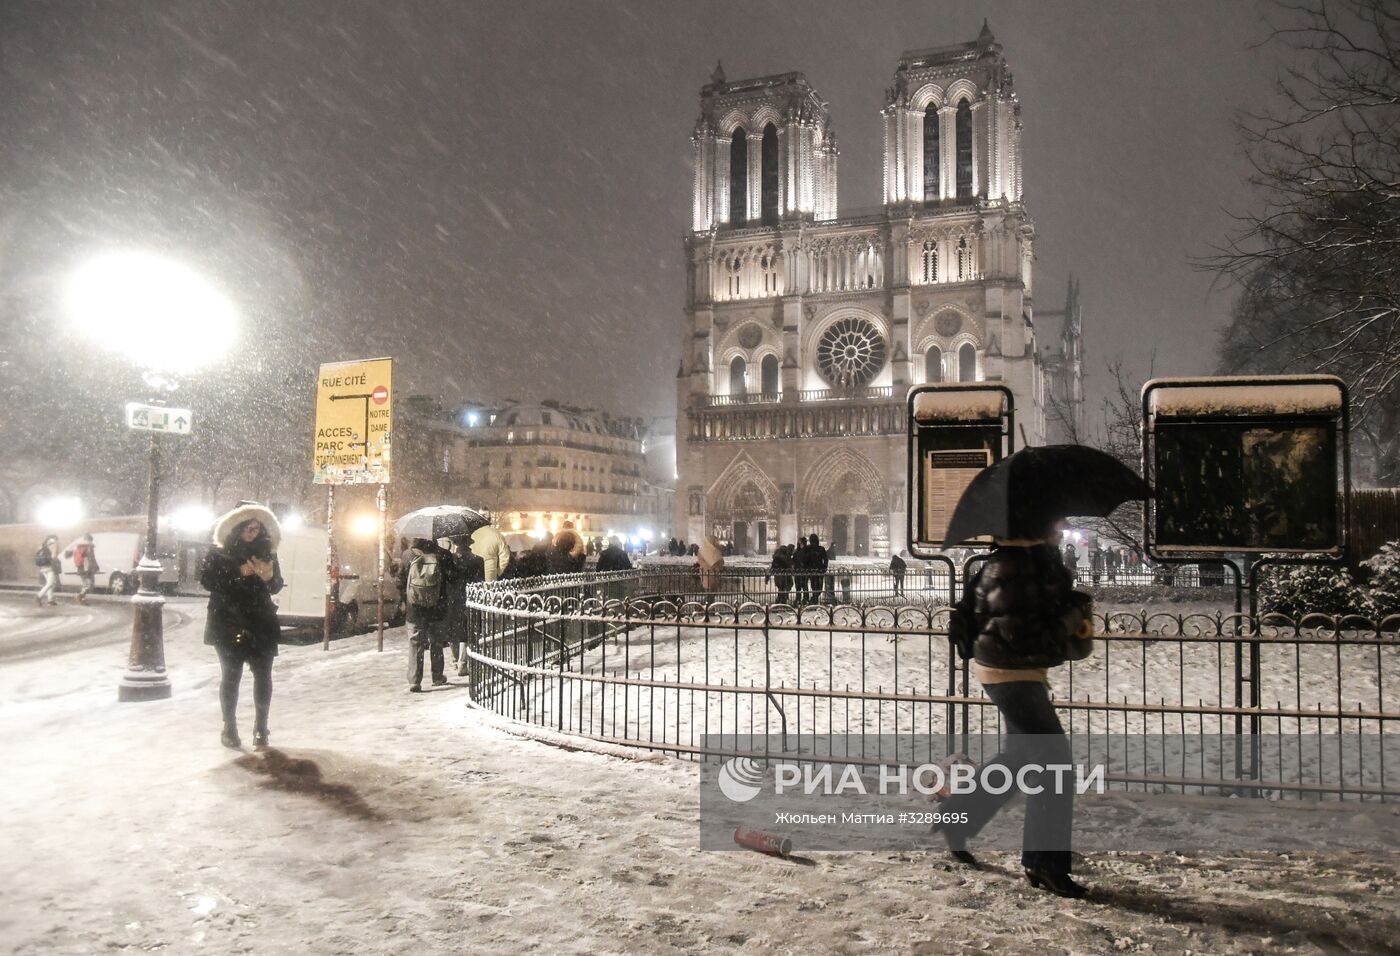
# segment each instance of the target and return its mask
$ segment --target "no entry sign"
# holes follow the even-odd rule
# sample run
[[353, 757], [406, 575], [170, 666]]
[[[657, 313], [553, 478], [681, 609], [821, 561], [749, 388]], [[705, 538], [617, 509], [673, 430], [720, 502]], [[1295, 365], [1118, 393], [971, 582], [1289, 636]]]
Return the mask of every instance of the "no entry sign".
[[313, 462], [314, 482], [318, 484], [384, 484], [390, 482], [392, 430], [392, 358], [323, 364], [318, 372]]

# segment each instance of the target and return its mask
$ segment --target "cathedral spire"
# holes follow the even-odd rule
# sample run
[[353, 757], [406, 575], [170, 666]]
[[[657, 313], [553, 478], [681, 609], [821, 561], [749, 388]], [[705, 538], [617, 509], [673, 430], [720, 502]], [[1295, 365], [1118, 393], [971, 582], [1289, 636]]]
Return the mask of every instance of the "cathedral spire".
[[985, 46], [995, 42], [993, 34], [990, 29], [988, 20], [984, 17], [984, 22], [978, 36], [977, 41], [979, 46]]
[[711, 83], [722, 87], [726, 82], [726, 76], [722, 66], [722, 60], [717, 60], [716, 66], [710, 77]]

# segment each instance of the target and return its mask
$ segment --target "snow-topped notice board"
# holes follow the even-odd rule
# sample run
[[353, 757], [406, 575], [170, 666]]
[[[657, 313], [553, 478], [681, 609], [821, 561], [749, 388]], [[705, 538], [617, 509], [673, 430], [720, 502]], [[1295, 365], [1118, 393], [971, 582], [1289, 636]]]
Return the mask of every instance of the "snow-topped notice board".
[[915, 557], [927, 557], [945, 547], [984, 542], [945, 542], [947, 528], [961, 494], [977, 474], [1012, 451], [1010, 447], [1014, 409], [1012, 394], [1006, 386], [994, 383], [951, 383], [923, 385], [910, 390], [908, 400], [909, 440], [909, 465], [907, 513], [909, 550]]
[[1331, 376], [1277, 376], [1249, 378], [1160, 379], [1149, 382], [1143, 388], [1144, 452], [1153, 495], [1147, 510], [1145, 531], [1149, 552], [1162, 557], [1190, 553], [1283, 553], [1339, 556], [1345, 547], [1348, 478], [1346, 389], [1341, 380]]

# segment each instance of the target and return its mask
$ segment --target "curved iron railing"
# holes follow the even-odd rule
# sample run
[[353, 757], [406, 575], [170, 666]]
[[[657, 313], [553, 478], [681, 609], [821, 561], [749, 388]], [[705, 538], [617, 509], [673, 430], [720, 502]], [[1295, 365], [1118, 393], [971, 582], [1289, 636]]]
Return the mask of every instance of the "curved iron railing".
[[[864, 764], [934, 760], [956, 751], [971, 752], [1002, 732], [998, 714], [948, 644], [946, 596], [955, 582], [898, 602], [775, 604], [770, 595], [706, 594], [689, 575], [666, 567], [626, 572], [556, 576], [470, 586], [467, 663], [474, 704], [507, 717], [601, 742], [642, 747], [694, 758], [734, 752], [715, 738], [779, 739], [784, 750]], [[1098, 645], [1094, 657], [1054, 670], [1053, 687], [1067, 730], [1099, 747], [1134, 755], [1108, 777], [1117, 786], [1182, 791], [1385, 799], [1400, 796], [1400, 615], [1376, 622], [1354, 617], [1174, 613], [1145, 610], [1097, 614]]]

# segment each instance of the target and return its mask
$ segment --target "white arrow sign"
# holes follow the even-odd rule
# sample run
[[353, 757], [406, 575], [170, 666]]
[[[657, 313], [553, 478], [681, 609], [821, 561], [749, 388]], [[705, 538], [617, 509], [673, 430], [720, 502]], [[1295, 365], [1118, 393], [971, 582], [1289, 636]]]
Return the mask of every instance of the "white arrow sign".
[[127, 426], [132, 429], [181, 435], [189, 435], [192, 430], [192, 410], [186, 409], [144, 405], [137, 403], [126, 403]]

